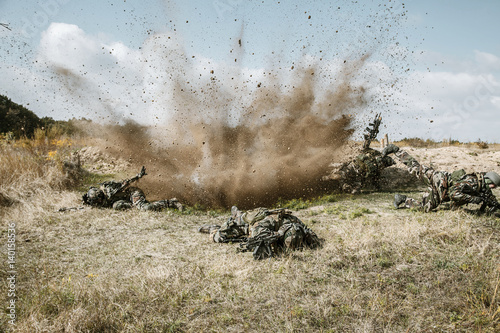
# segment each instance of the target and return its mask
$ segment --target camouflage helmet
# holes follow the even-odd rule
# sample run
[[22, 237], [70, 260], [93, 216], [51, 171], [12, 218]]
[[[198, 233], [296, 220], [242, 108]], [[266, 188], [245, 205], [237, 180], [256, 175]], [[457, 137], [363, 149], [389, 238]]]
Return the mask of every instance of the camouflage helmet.
[[91, 187], [82, 197], [84, 203], [93, 206], [102, 206], [105, 200], [105, 196], [103, 191], [100, 189], [95, 187]]
[[484, 177], [490, 180], [495, 185], [500, 187], [500, 177], [496, 172], [490, 171], [485, 174]]

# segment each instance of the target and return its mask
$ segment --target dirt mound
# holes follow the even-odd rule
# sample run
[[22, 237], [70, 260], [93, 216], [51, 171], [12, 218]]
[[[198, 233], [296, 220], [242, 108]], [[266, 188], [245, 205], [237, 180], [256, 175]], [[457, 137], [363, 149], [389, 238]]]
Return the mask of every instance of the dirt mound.
[[448, 146], [450, 147], [428, 148], [423, 148], [401, 147], [423, 164], [433, 166], [433, 169], [451, 172], [455, 170], [462, 169], [469, 173], [474, 172], [484, 172], [493, 171], [500, 172], [500, 151], [494, 147], [486, 149], [474, 148], [463, 146]]
[[78, 153], [80, 160], [81, 166], [86, 170], [90, 172], [104, 174], [117, 174], [125, 172], [131, 168], [131, 163], [128, 161], [106, 153], [102, 151], [99, 147], [93, 146], [88, 146], [90, 147], [85, 147], [79, 150]]

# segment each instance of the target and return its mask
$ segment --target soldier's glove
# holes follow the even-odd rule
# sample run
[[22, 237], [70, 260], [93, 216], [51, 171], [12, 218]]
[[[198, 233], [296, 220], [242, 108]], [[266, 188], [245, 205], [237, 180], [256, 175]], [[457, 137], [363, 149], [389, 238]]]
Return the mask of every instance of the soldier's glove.
[[482, 198], [478, 196], [473, 196], [471, 199], [470, 203], [477, 204], [479, 204], [483, 202], [483, 198]]
[[395, 153], [399, 151], [399, 147], [393, 144], [389, 144], [388, 146], [384, 147], [384, 149], [382, 151], [382, 156], [384, 157], [392, 153]]

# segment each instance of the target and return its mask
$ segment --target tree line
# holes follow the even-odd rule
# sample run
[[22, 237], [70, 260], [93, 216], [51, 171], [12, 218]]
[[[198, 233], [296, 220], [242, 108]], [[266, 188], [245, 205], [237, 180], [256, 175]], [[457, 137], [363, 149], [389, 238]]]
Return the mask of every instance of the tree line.
[[[59, 120], [55, 120], [51, 117], [39, 117], [32, 111], [12, 101], [7, 97], [3, 95], [0, 95], [0, 133], [10, 133], [10, 136], [14, 139], [18, 139], [24, 137], [29, 138], [33, 138], [34, 133], [37, 128], [49, 130], [52, 126], [57, 126], [64, 134], [71, 135], [78, 131], [78, 130], [75, 124], [76, 119], [71, 119], [67, 121]], [[82, 120], [91, 121], [83, 118]]]

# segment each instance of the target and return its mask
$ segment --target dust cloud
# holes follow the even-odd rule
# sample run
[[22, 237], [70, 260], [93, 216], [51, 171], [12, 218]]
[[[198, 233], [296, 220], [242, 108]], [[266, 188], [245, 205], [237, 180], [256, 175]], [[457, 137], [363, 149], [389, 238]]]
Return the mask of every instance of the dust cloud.
[[[198, 203], [208, 207], [230, 207], [234, 204], [243, 209], [259, 206], [272, 206], [280, 199], [305, 198], [333, 191], [332, 185], [322, 179], [328, 172], [330, 163], [342, 161], [342, 149], [354, 131], [352, 127], [353, 113], [367, 105], [365, 90], [362, 85], [353, 84], [368, 55], [358, 60], [342, 63], [335, 79], [337, 83], [330, 89], [317, 89], [321, 81], [317, 77], [321, 69], [318, 64], [310, 64], [301, 68], [290, 69], [295, 79], [285, 88], [279, 83], [282, 78], [276, 74], [237, 95], [221, 83], [213, 84], [203, 92], [199, 91], [192, 92], [182, 88], [184, 80], [174, 85], [178, 92], [170, 103], [176, 105], [173, 115], [165, 125], [147, 126], [130, 121], [122, 125], [109, 126], [100, 133], [105, 151], [114, 156], [128, 159], [138, 169], [145, 164], [149, 176], [142, 179], [139, 186], [144, 189], [151, 200], [175, 197], [191, 205]], [[230, 73], [232, 77], [244, 75], [240, 73]], [[246, 86], [253, 83], [245, 81]]]
[[[226, 61], [215, 61], [187, 52], [183, 38], [175, 30], [153, 34], [145, 40], [137, 57], [141, 62], [133, 67], [136, 80], [132, 79], [129, 90], [122, 91], [133, 99], [125, 99], [132, 108], [117, 111], [116, 106], [124, 103], [120, 98], [99, 100], [103, 112], [109, 112], [108, 119], [122, 124], [104, 126], [94, 135], [104, 151], [116, 157], [128, 160], [138, 171], [143, 164], [149, 173], [139, 184], [150, 200], [176, 198], [189, 205], [199, 204], [209, 207], [229, 207], [236, 205], [243, 209], [259, 206], [274, 206], [279, 199], [308, 198], [336, 190], [335, 184], [322, 180], [330, 171], [332, 163], [343, 162], [352, 151], [345, 152], [360, 116], [375, 106], [386, 108], [388, 92], [398, 77], [379, 60], [387, 55], [386, 46], [396, 42], [398, 17], [404, 17], [404, 6], [398, 8], [389, 7], [367, 17], [367, 22], [358, 24], [360, 29], [345, 29], [350, 45], [331, 43], [329, 53], [336, 56], [327, 60], [304, 53], [291, 63], [282, 54], [269, 59], [266, 68], [252, 69], [243, 65], [251, 52], [245, 52], [244, 27], [232, 41], [232, 48]], [[345, 15], [345, 27], [351, 28], [351, 15]]]

